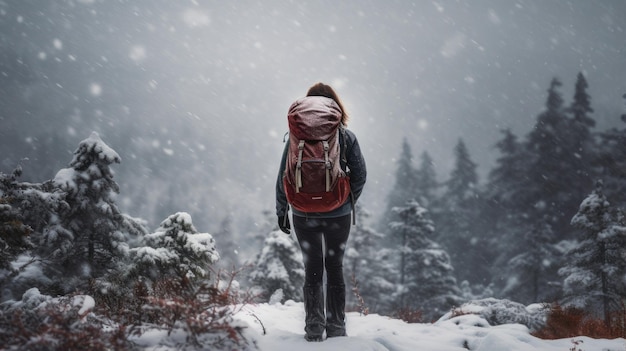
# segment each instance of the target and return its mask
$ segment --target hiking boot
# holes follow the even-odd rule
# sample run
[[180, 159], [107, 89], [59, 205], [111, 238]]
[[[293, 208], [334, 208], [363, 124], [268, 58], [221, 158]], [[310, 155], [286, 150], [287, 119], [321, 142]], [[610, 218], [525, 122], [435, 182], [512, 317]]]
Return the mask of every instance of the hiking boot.
[[304, 339], [309, 342], [320, 342], [324, 341], [324, 340], [322, 336], [310, 336], [307, 334], [305, 334]]
[[323, 286], [305, 286], [303, 289], [304, 294], [305, 316], [305, 339], [308, 341], [323, 341], [323, 333], [325, 329], [324, 299], [323, 290]]
[[345, 324], [345, 286], [327, 286], [326, 307], [326, 333], [327, 337], [347, 336]]

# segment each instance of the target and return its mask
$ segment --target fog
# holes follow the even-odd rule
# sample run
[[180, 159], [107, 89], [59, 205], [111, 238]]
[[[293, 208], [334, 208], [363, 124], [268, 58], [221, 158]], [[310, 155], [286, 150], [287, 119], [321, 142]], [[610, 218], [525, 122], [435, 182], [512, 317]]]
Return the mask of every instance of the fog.
[[576, 76], [581, 70], [587, 78], [598, 130], [617, 125], [624, 110], [622, 95], [626, 92], [626, 1], [408, 1], [404, 0], [366, 1], [122, 1], [86, 0], [32, 1], [0, 1], [0, 92], [0, 172], [8, 173], [21, 161], [26, 181], [44, 181], [66, 166], [79, 142], [95, 130], [122, 158], [122, 164], [114, 168], [120, 188], [119, 204], [126, 213], [147, 219], [153, 228], [168, 214], [188, 210], [201, 231], [219, 231], [226, 216], [241, 238], [260, 229], [274, 207], [274, 185], [285, 132], [287, 110], [292, 101], [304, 95], [309, 86], [320, 81], [333, 85], [343, 100], [351, 117], [349, 128], [357, 134], [368, 164], [369, 177], [361, 203], [378, 216], [390, 188], [403, 137], [408, 139], [415, 157], [427, 150], [434, 158], [439, 178], [446, 179], [453, 160], [453, 147], [459, 138], [464, 139], [483, 179], [497, 154], [493, 146], [504, 127], [525, 135], [543, 109], [549, 82], [555, 75], [564, 82], [561, 89], [567, 105], [571, 100]]

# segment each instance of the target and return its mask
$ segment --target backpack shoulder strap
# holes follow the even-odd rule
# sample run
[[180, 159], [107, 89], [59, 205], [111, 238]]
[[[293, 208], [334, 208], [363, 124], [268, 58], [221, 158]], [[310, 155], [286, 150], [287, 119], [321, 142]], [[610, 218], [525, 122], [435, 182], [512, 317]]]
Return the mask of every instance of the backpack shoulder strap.
[[346, 154], [348, 139], [345, 127], [341, 126], [340, 126], [338, 130], [339, 130], [339, 135], [340, 151], [341, 149], [340, 156], [341, 167], [345, 172], [347, 169], [347, 159]]
[[[343, 165], [342, 169], [349, 175], [347, 168], [347, 156], [346, 158], [348, 139], [346, 129], [343, 125], [340, 125], [339, 130], [339, 138], [341, 153], [341, 157], [340, 161]], [[354, 194], [350, 189], [350, 197], [352, 213], [352, 224], [356, 226], [356, 207], [355, 203]]]

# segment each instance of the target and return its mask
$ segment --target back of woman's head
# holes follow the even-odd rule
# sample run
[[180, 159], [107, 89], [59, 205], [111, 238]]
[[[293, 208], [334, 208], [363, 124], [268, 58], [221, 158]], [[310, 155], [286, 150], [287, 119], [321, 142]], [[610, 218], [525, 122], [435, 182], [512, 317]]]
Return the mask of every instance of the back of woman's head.
[[307, 93], [307, 96], [321, 96], [329, 98], [335, 101], [341, 110], [342, 112], [342, 117], [341, 121], [343, 125], [347, 125], [348, 120], [348, 116], [342, 103], [335, 91], [330, 86], [320, 82], [310, 87]]

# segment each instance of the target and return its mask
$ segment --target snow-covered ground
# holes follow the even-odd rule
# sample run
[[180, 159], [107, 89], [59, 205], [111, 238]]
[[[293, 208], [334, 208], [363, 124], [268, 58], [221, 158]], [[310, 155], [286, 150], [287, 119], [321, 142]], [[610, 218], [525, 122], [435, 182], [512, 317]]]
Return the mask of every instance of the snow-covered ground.
[[402, 321], [374, 314], [365, 316], [355, 312], [347, 313], [347, 323], [348, 337], [328, 339], [320, 343], [311, 343], [304, 340], [304, 304], [288, 301], [284, 304], [263, 304], [246, 306], [236, 317], [250, 325], [246, 334], [255, 339], [260, 350], [275, 351], [337, 350], [348, 351], [416, 351], [460, 351], [464, 350], [483, 351], [526, 351], [530, 350], [553, 351], [626, 351], [626, 339], [607, 340], [584, 337], [556, 340], [542, 340], [531, 336], [525, 326], [517, 324], [491, 326], [483, 319], [476, 315], [466, 315], [447, 320], [441, 320], [432, 324], [409, 324]]

